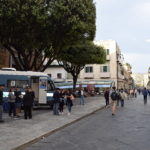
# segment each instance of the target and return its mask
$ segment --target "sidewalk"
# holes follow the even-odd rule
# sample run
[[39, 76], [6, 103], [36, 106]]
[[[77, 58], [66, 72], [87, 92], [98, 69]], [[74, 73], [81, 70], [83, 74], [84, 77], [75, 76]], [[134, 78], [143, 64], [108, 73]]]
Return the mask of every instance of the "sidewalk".
[[34, 111], [32, 120], [23, 120], [25, 119], [14, 120], [7, 117], [5, 116], [9, 114], [4, 114], [5, 123], [1, 124], [0, 125], [0, 150], [10, 150], [25, 144], [29, 142], [33, 142], [45, 136], [45, 137], [58, 130], [88, 115], [104, 107], [105, 103], [104, 98], [102, 97], [88, 97], [90, 98], [86, 98], [87, 103], [83, 106], [78, 105], [74, 105], [72, 110], [72, 114], [69, 116], [67, 115], [67, 111], [65, 107], [64, 113], [63, 115], [57, 116], [52, 115], [52, 111], [47, 110], [43, 111], [41, 109], [41, 114], [39, 109], [39, 111]]

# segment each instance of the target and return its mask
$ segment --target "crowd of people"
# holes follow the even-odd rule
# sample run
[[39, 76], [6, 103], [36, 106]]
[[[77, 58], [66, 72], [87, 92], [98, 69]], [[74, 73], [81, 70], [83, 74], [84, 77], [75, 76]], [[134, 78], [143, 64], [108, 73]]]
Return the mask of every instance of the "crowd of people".
[[[29, 119], [27, 118], [31, 119], [32, 117], [32, 109], [34, 101], [35, 95], [33, 90], [29, 87], [25, 89], [25, 95], [22, 95], [20, 90], [19, 88], [13, 89], [15, 88], [11, 88], [9, 89], [8, 98], [8, 113], [9, 117], [16, 119], [20, 117], [21, 109], [23, 106], [24, 114], [24, 119]], [[3, 117], [3, 90], [4, 86], [2, 85], [0, 85], [0, 123], [4, 122]]]
[[[11, 88], [9, 89], [8, 98], [8, 113], [9, 117], [16, 119], [20, 117], [20, 114], [23, 107], [24, 115], [24, 119], [31, 119], [32, 117], [32, 111], [34, 103], [35, 95], [33, 90], [29, 87], [25, 89], [25, 95], [23, 95], [22, 96], [21, 91], [19, 88], [13, 89], [15, 88]], [[68, 115], [70, 115], [72, 110], [73, 102], [73, 101], [75, 97], [74, 92], [73, 94], [72, 90], [65, 90], [57, 88], [54, 92], [53, 97], [53, 115], [59, 115], [64, 113], [64, 106], [66, 106], [68, 111]], [[2, 85], [0, 85], [0, 123], [4, 122], [3, 117], [3, 90], [4, 86]], [[85, 101], [84, 100], [84, 92], [82, 88], [78, 91], [78, 95], [80, 99], [80, 105], [84, 105]]]
[[[21, 109], [23, 106], [24, 114], [24, 119], [31, 119], [32, 117], [32, 112], [35, 96], [34, 91], [29, 87], [28, 87], [25, 92], [25, 95], [22, 95], [20, 90], [19, 88], [15, 88], [17, 89], [10, 88], [8, 96], [8, 100], [9, 108], [8, 113], [9, 117], [13, 118], [15, 119], [20, 117]], [[130, 100], [128, 99], [136, 98], [137, 97], [137, 93], [140, 94], [142, 93], [144, 101], [144, 104], [147, 104], [147, 98], [148, 94], [150, 97], [150, 90], [145, 89], [147, 88], [139, 89], [129, 89], [131, 90], [123, 89], [116, 89], [116, 87], [111, 88], [113, 89], [107, 89], [104, 91], [104, 95], [106, 103], [106, 106], [107, 108], [110, 104], [111, 102], [112, 113], [113, 117], [116, 113], [116, 107], [120, 105], [122, 106], [120, 107], [124, 107], [125, 103], [124, 104], [125, 99]], [[73, 102], [73, 101], [75, 98], [75, 96], [72, 90], [66, 90], [57, 88], [54, 92], [53, 97], [53, 115], [59, 115], [64, 113], [64, 106], [66, 106], [68, 111], [68, 115], [70, 115], [72, 110]], [[3, 117], [3, 87], [4, 89], [3, 85], [0, 85], [0, 123], [3, 122], [4, 122]], [[83, 89], [82, 88], [78, 91], [78, 95], [80, 99], [80, 105], [84, 105], [85, 103], [85, 94]]]
[[[54, 93], [53, 98], [53, 114], [56, 115], [63, 114], [64, 107], [66, 104], [68, 111], [68, 115], [72, 114], [71, 113], [72, 108], [73, 104], [73, 99], [74, 101], [75, 96], [72, 91], [73, 90], [65, 90], [57, 88]], [[78, 94], [80, 98], [80, 105], [84, 105], [85, 101], [84, 100], [84, 93], [83, 89], [80, 89], [78, 92]]]
[[141, 93], [143, 96], [144, 104], [147, 104], [147, 98], [148, 94], [150, 97], [150, 90], [149, 90], [145, 88], [141, 89], [142, 88], [136, 89], [137, 88], [126, 90], [128, 89], [116, 89], [116, 87], [114, 87], [110, 90], [111, 89], [106, 89], [104, 92], [105, 101], [106, 103], [106, 107], [110, 105], [110, 101], [111, 101], [112, 107], [112, 116], [114, 116], [116, 112], [116, 107], [119, 106], [120, 103], [122, 108], [123, 106], [124, 108], [124, 101], [125, 99], [130, 100], [128, 99], [136, 98], [137, 96], [137, 92], [140, 96]]

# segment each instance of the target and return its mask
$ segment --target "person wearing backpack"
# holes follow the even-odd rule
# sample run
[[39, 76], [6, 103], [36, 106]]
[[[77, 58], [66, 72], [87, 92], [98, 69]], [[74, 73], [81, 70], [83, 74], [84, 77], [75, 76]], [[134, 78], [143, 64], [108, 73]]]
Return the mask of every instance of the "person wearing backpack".
[[114, 116], [115, 115], [117, 102], [118, 96], [116, 89], [116, 87], [113, 87], [112, 90], [111, 94], [110, 92], [110, 97], [112, 101], [112, 116]]

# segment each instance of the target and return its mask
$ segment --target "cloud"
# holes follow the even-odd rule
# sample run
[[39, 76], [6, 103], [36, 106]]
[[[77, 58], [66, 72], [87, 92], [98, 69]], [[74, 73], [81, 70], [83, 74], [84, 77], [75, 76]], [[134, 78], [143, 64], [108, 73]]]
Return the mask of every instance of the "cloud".
[[150, 43], [150, 39], [146, 39], [145, 41], [149, 43]]
[[134, 7], [134, 11], [136, 15], [137, 13], [137, 16], [144, 17], [145, 18], [150, 17], [150, 2], [142, 2], [144, 3], [139, 3]]

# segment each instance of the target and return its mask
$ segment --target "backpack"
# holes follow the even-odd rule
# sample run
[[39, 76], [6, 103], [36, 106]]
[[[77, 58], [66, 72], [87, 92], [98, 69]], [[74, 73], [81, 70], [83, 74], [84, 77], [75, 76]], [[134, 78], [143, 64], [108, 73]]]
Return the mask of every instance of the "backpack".
[[119, 95], [115, 92], [117, 91], [115, 91], [111, 93], [111, 99], [113, 100], [117, 100], [118, 96]]

